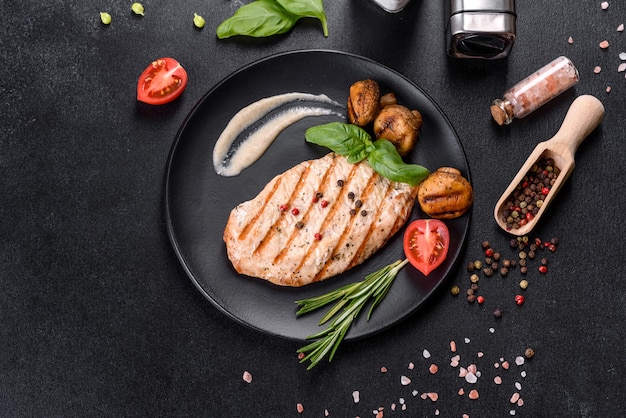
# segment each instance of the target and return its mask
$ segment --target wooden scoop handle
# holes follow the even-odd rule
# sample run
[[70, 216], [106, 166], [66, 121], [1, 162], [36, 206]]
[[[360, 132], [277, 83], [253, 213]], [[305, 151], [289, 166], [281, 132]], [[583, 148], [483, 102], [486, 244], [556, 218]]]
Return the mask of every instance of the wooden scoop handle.
[[573, 156], [581, 143], [600, 123], [605, 115], [604, 107], [600, 101], [595, 97], [590, 95], [581, 95], [573, 101], [569, 109], [559, 130], [549, 142], [553, 143], [560, 143], [566, 146]]

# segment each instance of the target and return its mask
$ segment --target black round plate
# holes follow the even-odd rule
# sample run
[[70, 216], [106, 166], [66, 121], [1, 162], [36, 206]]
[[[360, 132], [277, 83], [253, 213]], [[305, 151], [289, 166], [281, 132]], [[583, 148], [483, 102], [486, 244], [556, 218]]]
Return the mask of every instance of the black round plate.
[[[404, 256], [402, 246], [403, 229], [365, 263], [326, 281], [298, 288], [279, 287], [263, 280], [237, 274], [227, 257], [222, 236], [229, 213], [236, 205], [257, 195], [268, 181], [278, 174], [305, 160], [322, 157], [328, 151], [304, 142], [304, 131], [309, 127], [340, 119], [335, 116], [306, 118], [284, 130], [263, 157], [236, 177], [221, 177], [215, 173], [212, 162], [212, 149], [219, 135], [233, 115], [246, 105], [266, 97], [289, 92], [324, 94], [341, 103], [346, 103], [349, 86], [357, 80], [370, 78], [379, 82], [382, 93], [394, 92], [400, 103], [422, 112], [423, 124], [419, 141], [408, 161], [426, 166], [432, 171], [444, 165], [459, 168], [469, 179], [469, 169], [463, 149], [453, 128], [438, 106], [418, 87], [402, 75], [369, 59], [335, 51], [309, 50], [285, 53], [269, 57], [240, 69], [218, 84], [199, 101], [181, 126], [171, 150], [166, 173], [165, 198], [167, 230], [174, 249], [187, 274], [203, 295], [219, 309], [236, 321], [268, 334], [298, 340], [319, 331], [318, 321], [326, 310], [296, 317], [296, 300], [315, 296], [363, 279], [366, 275]], [[418, 309], [445, 279], [459, 255], [465, 240], [469, 224], [469, 215], [445, 222], [450, 229], [451, 243], [447, 260], [426, 278], [409, 264], [401, 270], [386, 298], [377, 308], [369, 321], [362, 317], [357, 319], [345, 339], [356, 339], [374, 334], [402, 320]], [[417, 203], [409, 221], [423, 216]]]

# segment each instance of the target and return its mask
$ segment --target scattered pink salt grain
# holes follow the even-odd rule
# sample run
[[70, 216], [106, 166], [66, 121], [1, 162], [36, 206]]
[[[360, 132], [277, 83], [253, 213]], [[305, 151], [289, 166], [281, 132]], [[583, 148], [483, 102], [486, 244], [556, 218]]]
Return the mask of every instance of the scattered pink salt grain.
[[414, 364], [413, 362], [409, 362], [408, 367], [409, 370], [413, 370], [414, 368]]
[[460, 359], [460, 355], [456, 355], [451, 358], [451, 363], [449, 364], [453, 367], [457, 367], [459, 365]]
[[523, 356], [518, 356], [515, 358], [515, 362], [517, 366], [520, 366], [524, 364], [525, 360]]
[[507, 369], [509, 368], [509, 364], [508, 361], [504, 361], [503, 363], [502, 361], [502, 368]]
[[431, 364], [429, 368], [429, 372], [432, 374], [436, 374], [437, 373], [439, 369], [437, 365], [435, 364]]
[[621, 63], [618, 67], [618, 72], [622, 72], [626, 70], [626, 63]]
[[461, 387], [458, 391], [458, 395], [461, 396], [465, 395], [464, 394], [464, 389], [462, 388]]
[[450, 351], [452, 352], [456, 352], [457, 350], [456, 343], [453, 339], [451, 342], [450, 340]]
[[463, 418], [469, 418], [471, 417], [467, 414], [463, 414], [462, 417]]
[[394, 403], [392, 403], [390, 407], [391, 410], [394, 411], [396, 410], [396, 404]]
[[476, 374], [477, 370], [477, 366], [474, 364], [470, 364], [467, 369], [468, 372], [471, 373]]
[[484, 353], [482, 352], [478, 352], [477, 355], [478, 358], [482, 358], [484, 355]]
[[430, 400], [434, 402], [436, 402], [438, 399], [438, 393], [436, 392], [428, 392], [427, 395]]
[[326, 417], [329, 416], [329, 412], [328, 409], [325, 409], [324, 413], [324, 417], [325, 415]]
[[604, 1], [601, 3], [601, 7], [603, 11], [604, 10], [608, 9], [609, 5], [610, 4], [606, 1]]
[[474, 389], [470, 391], [468, 395], [469, 399], [475, 400], [479, 398], [479, 392], [475, 389]]
[[385, 373], [387, 372], [387, 368], [383, 366], [382, 368], [381, 366], [381, 370], [380, 368], [381, 373]]
[[354, 403], [358, 403], [360, 400], [360, 392], [358, 391], [353, 391], [352, 395]]
[[494, 382], [497, 386], [498, 385], [502, 384], [502, 378], [499, 376], [495, 376], [494, 378]]
[[519, 406], [520, 407], [524, 405], [524, 402], [522, 398], [520, 397], [517, 402], [517, 406]]
[[573, 36], [572, 38], [571, 36], [567, 38], [569, 39], [567, 40], [569, 44], [573, 44], [574, 42]]
[[296, 407], [297, 411], [299, 414], [303, 413], [304, 409], [303, 405], [301, 403], [297, 403]]
[[425, 349], [424, 349], [422, 354], [425, 359], [427, 359], [431, 357], [431, 355], [429, 351]]
[[301, 360], [305, 357], [305, 353], [301, 352], [299, 352], [297, 357], [300, 361]]
[[515, 404], [520, 398], [520, 397], [519, 393], [515, 392], [511, 397], [510, 399], [510, 403]]
[[384, 414], [382, 410], [378, 410], [376, 413], [376, 418], [383, 418], [384, 415], [382, 414]]
[[411, 383], [411, 379], [406, 376], [402, 375], [404, 376], [401, 376], [401, 384], [404, 386], [409, 385]]
[[601, 71], [601, 67], [599, 66], [595, 66], [593, 71], [595, 74], [599, 74]]
[[244, 371], [243, 376], [243, 380], [248, 384], [252, 382], [252, 375], [248, 371]]
[[463, 368], [465, 367], [460, 367], [459, 372], [459, 376], [460, 378], [464, 378], [467, 374], [467, 369]]
[[620, 24], [617, 28], [617, 31], [620, 32], [624, 31], [624, 24]]
[[610, 93], [611, 89], [611, 86], [607, 86], [606, 89], [606, 93]]
[[606, 40], [604, 40], [599, 43], [599, 47], [603, 49], [607, 49], [609, 46], [609, 42]]
[[468, 383], [473, 384], [477, 382], [477, 378], [476, 374], [469, 372], [468, 372], [465, 377], [465, 379]]

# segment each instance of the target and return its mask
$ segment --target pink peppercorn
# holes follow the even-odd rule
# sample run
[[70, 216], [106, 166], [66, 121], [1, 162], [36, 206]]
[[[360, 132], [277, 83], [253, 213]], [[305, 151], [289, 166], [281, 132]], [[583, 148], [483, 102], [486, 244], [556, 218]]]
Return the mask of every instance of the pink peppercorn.
[[524, 303], [525, 299], [523, 295], [516, 295], [515, 297], [515, 301], [517, 305], [522, 305]]
[[540, 265], [538, 268], [539, 272], [543, 274], [546, 274], [548, 271], [548, 267], [545, 265]]
[[283, 204], [279, 206], [280, 211], [284, 212], [288, 210], [288, 205], [284, 204]]
[[323, 208], [327, 207], [329, 203], [327, 200], [322, 200], [320, 206]]
[[482, 296], [477, 296], [476, 300], [478, 304], [483, 304], [485, 300], [485, 298], [481, 295]]
[[291, 211], [292, 215], [297, 216], [299, 213], [299, 209], [297, 208], [293, 208]]
[[322, 238], [322, 237], [321, 233], [318, 232], [314, 234], [315, 241], [316, 240], [321, 240]]

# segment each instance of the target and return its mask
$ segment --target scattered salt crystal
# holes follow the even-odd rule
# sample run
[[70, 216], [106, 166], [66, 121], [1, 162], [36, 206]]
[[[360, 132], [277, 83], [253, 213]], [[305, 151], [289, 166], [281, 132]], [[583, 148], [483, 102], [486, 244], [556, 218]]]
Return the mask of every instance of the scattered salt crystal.
[[296, 407], [299, 414], [303, 413], [304, 409], [303, 405], [301, 403], [297, 403]]
[[489, 332], [493, 334], [494, 332], [495, 334], [495, 330], [492, 326], [490, 329], [489, 327]]
[[502, 366], [504, 369], [508, 369], [509, 368], [509, 364], [508, 361], [504, 361], [503, 363], [502, 361]]
[[408, 367], [409, 370], [413, 370], [414, 368], [414, 364], [413, 362], [409, 362]]
[[385, 373], [387, 372], [387, 368], [383, 366], [382, 368], [381, 366], [381, 370], [380, 368], [381, 373]]
[[244, 371], [243, 376], [243, 380], [247, 383], [251, 383], [252, 381], [252, 375], [248, 371]]
[[403, 411], [407, 409], [407, 405], [405, 404], [403, 404], [401, 408]]
[[603, 1], [601, 4], [601, 6], [602, 10], [606, 10], [609, 6], [609, 3], [607, 1]]
[[517, 406], [521, 407], [522, 405], [523, 407], [524, 402], [522, 398], [520, 396], [520, 398], [517, 402]]
[[618, 72], [622, 72], [626, 70], [626, 63], [621, 63], [618, 67]]
[[416, 396], [418, 395], [418, 391], [417, 390], [413, 390], [412, 392], [412, 396]]
[[621, 52], [619, 55], [620, 60], [626, 60], [626, 52]]
[[468, 395], [469, 399], [475, 400], [479, 398], [479, 392], [476, 390], [474, 389], [470, 391]]
[[610, 93], [611, 89], [611, 86], [607, 86], [605, 91], [607, 92], [605, 93]]
[[390, 407], [391, 410], [394, 411], [396, 410], [396, 404], [394, 403], [392, 403]]
[[431, 357], [431, 355], [429, 351], [425, 349], [424, 349], [422, 354], [425, 359], [427, 359]]
[[424, 400], [427, 399], [427, 395], [428, 397], [427, 393], [422, 393], [420, 397]]
[[515, 382], [515, 386], [518, 391], [521, 390], [521, 383], [517, 382]]
[[456, 346], [456, 342], [453, 340], [451, 341], [450, 342], [450, 351], [452, 352], [456, 352], [457, 348]]
[[465, 377], [465, 379], [468, 383], [473, 384], [477, 382], [477, 376], [473, 373], [468, 372]]
[[494, 362], [494, 368], [499, 368], [500, 366], [500, 364], [496, 362], [495, 364]]
[[440, 412], [437, 408], [435, 411], [435, 416], [439, 416]]
[[624, 24], [620, 24], [617, 28], [617, 31], [620, 32], [624, 31]]
[[523, 378], [526, 377], [526, 371], [522, 371], [520, 374], [522, 378], [523, 376]]
[[516, 365], [520, 366], [524, 364], [525, 360], [523, 356], [517, 356], [515, 360]]
[[434, 402], [436, 402], [438, 399], [438, 393], [436, 392], [429, 392], [427, 395], [430, 400]]
[[456, 355], [451, 358], [451, 363], [449, 364], [453, 367], [457, 367], [459, 365], [460, 359], [460, 355]]
[[480, 377], [481, 375], [481, 371], [477, 371], [476, 374], [477, 377]]
[[484, 353], [482, 352], [478, 352], [477, 355], [478, 358], [482, 358], [484, 355]]
[[432, 374], [436, 374], [438, 371], [438, 366], [435, 364], [431, 364], [429, 368], [429, 372]]
[[509, 414], [512, 416], [516, 415], [516, 411], [514, 410], [510, 410]]
[[497, 386], [498, 385], [502, 384], [502, 378], [499, 376], [495, 376], [494, 378], [494, 382]]
[[402, 375], [404, 376], [401, 376], [401, 384], [404, 386], [409, 385], [411, 383], [411, 379], [406, 376]]
[[604, 40], [599, 43], [599, 47], [603, 49], [607, 49], [609, 46], [609, 42], [606, 40]]
[[384, 414], [382, 410], [376, 410], [378, 411], [374, 411], [375, 417], [378, 418], [383, 418]]
[[599, 66], [595, 66], [593, 71], [594, 71], [595, 74], [599, 74], [601, 71], [601, 67]]
[[467, 374], [467, 369], [463, 368], [465, 367], [460, 367], [459, 372], [459, 377], [464, 378]]
[[399, 397], [399, 402], [401, 405], [405, 404], [405, 399], [401, 397], [400, 399]]
[[510, 403], [514, 404], [518, 401], [520, 397], [519, 393], [515, 392], [511, 397], [510, 399]]
[[571, 35], [568, 39], [568, 43], [571, 44], [575, 43], [574, 42], [573, 36], [572, 38]]
[[465, 338], [464, 341], [467, 345], [468, 344], [470, 343], [470, 339], [469, 338]]
[[464, 389], [462, 388], [461, 387], [458, 391], [458, 395], [461, 396], [465, 395], [464, 394]]
[[352, 395], [354, 403], [358, 403], [360, 400], [360, 392], [358, 391], [353, 391]]
[[463, 413], [462, 418], [470, 418], [468, 414], [464, 414]]
[[477, 371], [477, 366], [474, 364], [470, 364], [467, 369], [468, 372], [471, 373], [475, 374]]
[[328, 409], [325, 409], [324, 414], [324, 416], [329, 416], [329, 412]]

